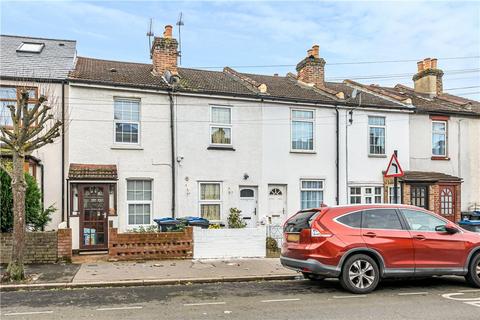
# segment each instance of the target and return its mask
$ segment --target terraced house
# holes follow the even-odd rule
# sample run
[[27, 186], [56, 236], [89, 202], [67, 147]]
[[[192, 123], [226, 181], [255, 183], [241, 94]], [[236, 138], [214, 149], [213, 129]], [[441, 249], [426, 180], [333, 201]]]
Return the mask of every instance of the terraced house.
[[[226, 67], [221, 71], [196, 70], [178, 66], [178, 44], [172, 35], [172, 26], [166, 26], [163, 36], [155, 38], [151, 49], [151, 64], [103, 60], [79, 56], [68, 78], [68, 127], [65, 134], [66, 145], [63, 154], [65, 170], [66, 202], [64, 213], [71, 229], [74, 250], [99, 250], [108, 248], [108, 227], [117, 227], [120, 233], [151, 222], [158, 217], [202, 216], [214, 222], [225, 222], [231, 208], [239, 208], [249, 227], [265, 224], [280, 224], [299, 209], [337, 204], [393, 202], [394, 196], [391, 181], [382, 177], [390, 156], [396, 150], [406, 175], [401, 179], [400, 201], [426, 207], [453, 219], [459, 219], [460, 211], [480, 202], [480, 175], [478, 166], [479, 106], [477, 102], [441, 93], [441, 71], [427, 62], [415, 77], [415, 88], [367, 86], [352, 81], [332, 82], [325, 81], [326, 65], [316, 44], [296, 66], [296, 72], [284, 76], [248, 74]], [[46, 187], [59, 192], [59, 184], [47, 182]]]

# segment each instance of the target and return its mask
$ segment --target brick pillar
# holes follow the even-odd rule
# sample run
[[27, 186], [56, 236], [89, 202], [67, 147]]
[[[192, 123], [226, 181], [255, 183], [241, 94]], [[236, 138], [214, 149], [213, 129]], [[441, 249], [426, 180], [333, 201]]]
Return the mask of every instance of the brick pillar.
[[72, 257], [72, 230], [70, 229], [59, 229], [57, 232], [57, 259], [65, 261], [70, 262]]
[[108, 242], [108, 247], [109, 255], [113, 257], [116, 256], [116, 249], [114, 245], [117, 241], [118, 228], [109, 227]]

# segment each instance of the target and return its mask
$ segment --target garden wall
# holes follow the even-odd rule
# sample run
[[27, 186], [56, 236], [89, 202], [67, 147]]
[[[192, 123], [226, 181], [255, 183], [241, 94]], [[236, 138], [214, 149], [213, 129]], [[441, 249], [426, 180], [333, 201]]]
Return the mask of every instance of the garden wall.
[[[36, 232], [26, 232], [26, 238], [24, 262], [28, 264], [35, 263], [54, 263], [60, 260], [65, 260], [70, 261], [72, 252], [71, 249], [71, 229], [61, 229], [58, 231]], [[13, 242], [11, 233], [0, 233], [0, 263], [5, 264], [10, 263]]]
[[109, 228], [109, 255], [112, 259], [125, 260], [138, 260], [161, 259], [187, 259], [192, 258], [193, 244], [192, 227], [187, 227], [184, 231], [178, 232], [149, 232], [127, 233], [118, 233], [117, 228]]
[[193, 235], [194, 251], [193, 259], [208, 259], [243, 258], [264, 258], [266, 255], [266, 232], [265, 227], [259, 227], [255, 228], [229, 229], [205, 229], [195, 228]]

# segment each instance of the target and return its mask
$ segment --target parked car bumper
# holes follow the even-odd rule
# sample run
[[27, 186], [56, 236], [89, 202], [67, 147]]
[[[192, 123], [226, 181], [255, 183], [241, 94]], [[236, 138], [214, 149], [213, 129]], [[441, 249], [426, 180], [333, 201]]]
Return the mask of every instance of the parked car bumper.
[[281, 256], [280, 259], [282, 265], [287, 268], [292, 269], [296, 271], [303, 272], [308, 272], [316, 274], [325, 276], [338, 277], [340, 274], [340, 270], [335, 266], [326, 265], [316, 260], [312, 259], [303, 260], [299, 259], [295, 259], [283, 256]]

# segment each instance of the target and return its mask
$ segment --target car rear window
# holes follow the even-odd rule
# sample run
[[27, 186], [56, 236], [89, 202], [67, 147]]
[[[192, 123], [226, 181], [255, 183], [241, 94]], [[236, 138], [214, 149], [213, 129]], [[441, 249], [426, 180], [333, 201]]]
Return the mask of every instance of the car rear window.
[[306, 212], [302, 212], [298, 213], [287, 221], [285, 225], [284, 232], [299, 232], [304, 229], [309, 228], [310, 228], [310, 224], [314, 219], [319, 211], [304, 211]]
[[338, 218], [337, 217], [337, 221], [343, 224], [353, 228], [360, 228], [361, 226], [361, 221], [362, 215], [361, 211], [357, 211], [349, 214], [344, 215]]

